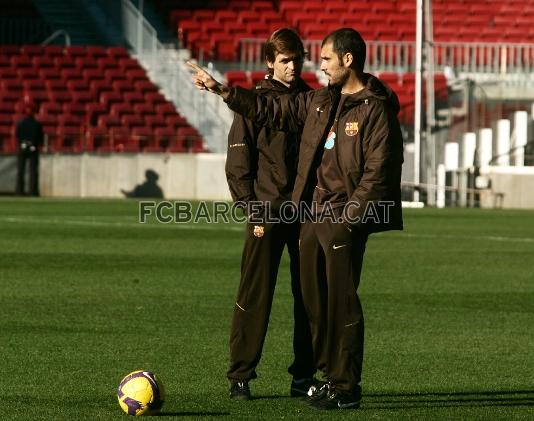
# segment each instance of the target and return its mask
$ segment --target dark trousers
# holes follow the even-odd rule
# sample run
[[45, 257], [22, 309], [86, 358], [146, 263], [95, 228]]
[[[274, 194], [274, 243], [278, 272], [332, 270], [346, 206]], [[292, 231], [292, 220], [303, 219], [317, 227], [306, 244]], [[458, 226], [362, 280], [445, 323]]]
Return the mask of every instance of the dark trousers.
[[345, 392], [353, 392], [361, 379], [364, 344], [364, 321], [362, 307], [357, 293], [367, 238], [367, 235], [356, 230], [351, 231], [342, 224], [327, 221], [322, 223], [305, 222], [301, 227], [300, 239], [301, 275], [304, 302], [310, 322], [316, 367], [336, 389]]
[[231, 380], [249, 380], [257, 377], [255, 369], [260, 360], [267, 329], [281, 256], [287, 244], [290, 260], [291, 284], [294, 301], [294, 333], [293, 338], [294, 360], [288, 371], [297, 379], [314, 376], [315, 368], [313, 359], [310, 328], [303, 302], [300, 282], [298, 242], [299, 228], [298, 224], [278, 224], [266, 224], [263, 236], [254, 236], [254, 224], [247, 224], [247, 230], [241, 265], [241, 278], [232, 320], [230, 338], [230, 367], [226, 376]]
[[39, 153], [35, 151], [22, 150], [18, 152], [17, 159], [17, 173], [16, 194], [25, 194], [25, 189], [26, 161], [29, 161], [29, 194], [35, 196], [39, 196]]

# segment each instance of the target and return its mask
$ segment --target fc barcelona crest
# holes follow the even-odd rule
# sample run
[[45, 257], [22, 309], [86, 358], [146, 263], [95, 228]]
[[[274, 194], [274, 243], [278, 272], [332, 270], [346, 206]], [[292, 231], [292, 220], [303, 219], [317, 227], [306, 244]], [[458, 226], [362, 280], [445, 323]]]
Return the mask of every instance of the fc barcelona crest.
[[264, 227], [262, 226], [255, 225], [253, 231], [253, 235], [256, 237], [260, 238], [264, 236]]
[[358, 122], [347, 122], [345, 128], [345, 132], [347, 136], [356, 136], [356, 133], [357, 135], [359, 129], [358, 126]]

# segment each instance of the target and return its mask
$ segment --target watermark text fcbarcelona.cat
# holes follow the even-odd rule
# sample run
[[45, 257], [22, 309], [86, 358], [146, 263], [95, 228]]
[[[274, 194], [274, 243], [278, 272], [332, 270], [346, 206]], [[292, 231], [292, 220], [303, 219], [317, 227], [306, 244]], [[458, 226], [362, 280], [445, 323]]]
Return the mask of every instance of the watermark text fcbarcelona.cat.
[[388, 223], [390, 219], [390, 211], [395, 205], [393, 201], [386, 201], [368, 202], [361, 204], [357, 201], [350, 201], [339, 206], [330, 202], [320, 205], [315, 202], [310, 204], [303, 202], [298, 205], [290, 201], [283, 202], [275, 207], [271, 202], [253, 201], [247, 202], [205, 201], [194, 202], [186, 201], [139, 201], [139, 223], [156, 222], [164, 224], [217, 223], [232, 223], [230, 222], [261, 224], [269, 223], [324, 222], [328, 221], [353, 224], [364, 223]]

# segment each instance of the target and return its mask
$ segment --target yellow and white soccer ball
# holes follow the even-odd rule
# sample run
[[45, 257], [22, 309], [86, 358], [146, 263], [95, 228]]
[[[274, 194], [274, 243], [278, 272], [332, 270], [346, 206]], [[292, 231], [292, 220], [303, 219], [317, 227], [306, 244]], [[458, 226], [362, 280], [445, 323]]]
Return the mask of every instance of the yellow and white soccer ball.
[[164, 401], [164, 395], [163, 386], [155, 374], [149, 371], [139, 370], [131, 373], [124, 377], [118, 386], [117, 395], [119, 404], [125, 413], [136, 416], [147, 415], [154, 415], [158, 413], [162, 406]]

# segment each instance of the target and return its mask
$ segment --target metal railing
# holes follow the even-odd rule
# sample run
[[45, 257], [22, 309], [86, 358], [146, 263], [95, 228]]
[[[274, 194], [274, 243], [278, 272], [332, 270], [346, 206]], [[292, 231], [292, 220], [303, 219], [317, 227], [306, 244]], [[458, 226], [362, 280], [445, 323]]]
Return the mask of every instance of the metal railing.
[[[435, 62], [434, 67], [436, 71], [443, 71], [448, 68], [458, 73], [485, 73], [505, 75], [510, 74], [519, 74], [528, 75], [534, 71], [534, 44], [519, 43], [481, 43], [433, 42]], [[367, 41], [367, 57], [366, 70], [373, 72], [389, 71], [406, 72], [413, 72], [415, 68], [415, 43], [408, 41], [374, 41]], [[263, 39], [241, 39], [241, 65], [243, 70], [256, 70], [264, 67]], [[320, 63], [321, 40], [308, 40], [304, 42], [310, 61], [316, 65]]]
[[65, 46], [69, 47], [71, 44], [71, 40], [70, 36], [67, 31], [63, 30], [57, 30], [48, 37], [39, 45], [44, 46], [45, 46], [49, 44], [57, 38], [63, 35], [65, 43]]
[[217, 152], [224, 152], [227, 148], [225, 138], [231, 126], [233, 115], [219, 97], [198, 91], [191, 82], [191, 74], [178, 50], [165, 47], [158, 39], [156, 31], [133, 4], [130, 0], [122, 0], [125, 37], [132, 47], [140, 62], [147, 70], [151, 79], [159, 86], [165, 96], [174, 103], [179, 111], [203, 136], [210, 151]]

